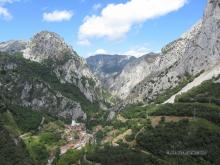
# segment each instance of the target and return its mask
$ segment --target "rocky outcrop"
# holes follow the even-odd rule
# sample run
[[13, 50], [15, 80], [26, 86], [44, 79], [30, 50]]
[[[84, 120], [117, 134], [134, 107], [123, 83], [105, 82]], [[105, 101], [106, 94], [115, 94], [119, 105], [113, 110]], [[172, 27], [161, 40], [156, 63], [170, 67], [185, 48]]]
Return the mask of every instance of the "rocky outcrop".
[[65, 57], [64, 55], [66, 54], [75, 55], [73, 51], [64, 41], [58, 34], [51, 32], [45, 31], [41, 31], [43, 32], [38, 33], [29, 41], [25, 50], [24, 51], [24, 57], [33, 61], [40, 62], [42, 62], [49, 59], [57, 60], [59, 61], [64, 59]]
[[90, 102], [101, 100], [101, 91], [100, 84], [98, 80], [91, 72], [87, 66], [87, 65], [83, 59], [76, 57], [79, 59], [70, 59], [64, 63], [62, 64], [56, 64], [54, 67], [54, 71], [59, 79], [61, 83], [69, 83], [74, 85], [78, 87], [80, 90]]

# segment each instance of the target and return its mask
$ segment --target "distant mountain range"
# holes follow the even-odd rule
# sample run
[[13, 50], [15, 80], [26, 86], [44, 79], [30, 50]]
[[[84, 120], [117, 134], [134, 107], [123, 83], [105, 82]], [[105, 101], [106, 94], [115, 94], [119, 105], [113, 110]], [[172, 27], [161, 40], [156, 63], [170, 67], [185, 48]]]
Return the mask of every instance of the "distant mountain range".
[[96, 54], [98, 55], [91, 56], [87, 58], [86, 59], [87, 63], [92, 71], [99, 77], [103, 85], [105, 85], [105, 83], [110, 77], [114, 77], [121, 73], [121, 72], [127, 64], [135, 60], [136, 58], [132, 56], [120, 55], [116, 55], [100, 54]]

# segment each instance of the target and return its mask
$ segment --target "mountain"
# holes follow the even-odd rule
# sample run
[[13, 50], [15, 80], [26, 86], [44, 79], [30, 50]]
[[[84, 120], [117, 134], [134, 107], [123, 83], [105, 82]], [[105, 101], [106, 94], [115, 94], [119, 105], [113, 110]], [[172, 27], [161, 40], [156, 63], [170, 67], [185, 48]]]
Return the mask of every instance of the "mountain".
[[121, 73], [121, 72], [128, 62], [129, 63], [137, 58], [132, 56], [120, 55], [110, 55], [104, 54], [106, 55], [98, 54], [97, 55], [91, 56], [86, 59], [87, 63], [94, 74], [96, 74], [100, 79], [103, 85], [103, 86], [107, 87], [106, 85], [106, 81], [110, 78], [114, 77]]
[[121, 73], [107, 80], [106, 83], [109, 90], [115, 95], [122, 99], [124, 99], [128, 96], [131, 91], [130, 91], [136, 84], [142, 80], [143, 80], [147, 73], [151, 72], [153, 63], [158, 60], [159, 56], [159, 54], [151, 53], [148, 54], [133, 60], [126, 64]]
[[156, 60], [158, 60], [160, 54], [152, 53], [148, 53], [150, 54], [143, 55], [142, 57], [136, 58], [132, 56], [114, 55], [98, 55], [92, 56], [86, 59], [88, 64], [93, 72], [93, 73], [97, 75], [102, 83], [102, 86], [109, 90], [112, 94], [122, 99], [126, 98], [129, 94], [131, 89], [139, 82], [144, 79], [149, 72], [151, 72], [152, 66]]
[[[179, 38], [165, 46], [161, 51], [161, 54], [149, 54], [131, 61], [124, 66], [120, 73], [113, 77], [108, 77], [105, 81], [105, 85], [113, 95], [115, 95], [124, 101], [126, 104], [142, 102], [149, 103], [159, 98], [162, 103], [161, 95], [164, 95], [163, 100], [164, 101], [176, 93], [188, 83], [204, 72], [209, 72], [210, 68], [217, 67], [220, 61], [219, 50], [219, 38], [220, 32], [219, 28], [220, 16], [219, 18], [220, 12], [218, 1], [209, 1], [203, 19], [199, 21], [187, 32], [185, 33]], [[96, 68], [92, 70], [98, 69]]]
[[144, 78], [136, 84], [134, 88], [132, 90], [131, 88], [131, 93], [128, 98], [124, 98], [127, 99], [129, 103], [130, 102], [150, 102], [155, 99], [162, 93], [169, 89], [173, 88], [177, 86], [190, 77], [188, 77], [188, 73], [187, 71], [183, 71], [179, 69], [174, 69], [178, 63], [184, 63], [186, 62], [181, 60], [185, 57], [185, 52], [187, 48], [189, 43], [199, 32], [201, 27], [201, 23], [199, 21], [194, 27], [184, 34], [178, 39], [170, 43], [163, 48], [162, 48], [161, 52], [161, 56], [152, 65], [152, 69], [151, 71], [146, 73]]
[[0, 80], [1, 96], [8, 102], [25, 107], [29, 107], [34, 110], [40, 111], [44, 111], [52, 115], [67, 118], [74, 118], [72, 119], [82, 118], [86, 119], [86, 112], [90, 104], [92, 105], [99, 104], [102, 99], [102, 91], [99, 85], [99, 82], [89, 69], [84, 59], [78, 56], [76, 52], [64, 42], [64, 40], [57, 34], [47, 31], [43, 31], [38, 33], [28, 42], [18, 41], [12, 41], [0, 43], [0, 52], [5, 52], [0, 54], [0, 69], [1, 73]]
[[97, 147], [94, 151], [86, 153], [86, 158], [91, 162], [103, 164], [120, 164], [124, 165], [128, 164], [128, 160], [132, 164], [166, 164], [193, 164], [197, 165], [204, 164], [219, 164], [220, 162], [219, 156], [220, 152], [217, 148], [220, 148], [220, 142], [219, 138], [220, 134], [220, 127], [219, 123], [220, 119], [220, 75], [205, 81], [199, 85], [188, 91], [179, 95], [172, 104], [158, 104], [142, 105], [140, 104], [126, 105], [123, 110], [118, 112], [113, 120], [109, 123], [102, 126], [96, 134], [99, 142], [101, 140], [101, 147]]
[[[143, 165], [148, 164], [152, 165], [185, 164], [205, 165], [220, 164], [220, 68], [219, 42], [220, 36], [220, 5], [219, 0], [209, 0], [203, 19], [196, 24], [191, 30], [184, 34], [178, 39], [170, 43], [163, 48], [160, 54], [150, 53], [138, 58], [115, 56], [104, 56], [100, 55], [87, 59], [90, 67], [86, 63], [60, 36], [54, 33], [45, 31], [38, 33], [29, 41], [11, 41], [0, 43], [0, 154], [1, 165], [39, 165], [94, 164], [109, 165], [118, 164], [122, 165], [133, 164]], [[101, 108], [107, 97], [113, 97], [109, 93], [101, 89], [100, 82], [92, 72], [96, 74], [106, 88], [122, 100], [117, 100], [117, 104], [105, 111]], [[71, 124], [69, 120], [77, 120]]]
[[156, 98], [160, 94], [166, 91], [176, 87], [182, 83], [188, 77], [194, 78], [198, 76], [203, 72], [204, 74], [208, 74], [211, 72], [209, 70], [214, 67], [220, 69], [219, 65], [220, 59], [219, 49], [220, 45], [219, 41], [220, 33], [219, 23], [220, 21], [220, 13], [219, 2], [216, 0], [209, 0], [208, 5], [205, 11], [203, 19], [192, 28], [189, 32], [185, 34], [178, 40], [170, 44], [162, 50], [163, 54], [158, 64], [155, 64], [156, 71], [157, 72], [152, 73], [137, 85], [136, 85], [128, 99], [128, 102], [140, 102], [144, 101], [148, 102]]
[[[110, 146], [100, 147], [94, 152], [87, 154], [87, 160], [102, 164], [127, 164], [128, 161], [136, 164], [220, 164], [219, 153], [220, 141], [218, 137], [220, 136], [220, 60], [220, 55], [219, 51], [220, 45], [220, 5], [219, 0], [209, 0], [203, 19], [196, 24], [190, 31], [184, 34], [178, 39], [172, 42], [163, 48], [161, 54], [149, 63], [143, 62], [141, 67], [127, 64], [122, 71], [111, 84], [110, 90], [123, 99], [122, 104], [113, 109], [117, 111], [111, 123], [100, 129], [98, 133], [99, 137], [104, 144], [110, 142]], [[127, 69], [127, 74], [122, 73]], [[109, 125], [111, 129], [108, 132]]]

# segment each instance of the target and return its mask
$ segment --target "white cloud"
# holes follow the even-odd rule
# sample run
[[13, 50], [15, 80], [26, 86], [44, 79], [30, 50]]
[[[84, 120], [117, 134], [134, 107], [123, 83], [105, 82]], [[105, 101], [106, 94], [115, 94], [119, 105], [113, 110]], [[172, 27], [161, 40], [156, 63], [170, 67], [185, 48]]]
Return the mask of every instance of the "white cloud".
[[43, 20], [49, 22], [55, 22], [68, 21], [72, 18], [73, 14], [73, 13], [74, 12], [65, 10], [61, 11], [55, 10], [55, 11], [47, 13], [48, 12], [44, 12], [43, 15]]
[[95, 12], [96, 11], [98, 10], [102, 7], [101, 3], [96, 3], [98, 4], [94, 4], [92, 8]]
[[100, 49], [102, 48], [98, 49], [94, 52], [89, 52], [87, 55], [87, 57], [95, 55], [100, 54], [104, 55], [109, 54], [108, 51], [107, 51], [104, 49]]
[[12, 15], [10, 13], [7, 9], [8, 8], [1, 7], [0, 5], [0, 19], [1, 17], [6, 20], [11, 20], [12, 19]]
[[87, 39], [82, 39], [84, 40], [80, 40], [76, 43], [79, 45], [82, 45], [87, 46], [91, 45], [90, 41]]
[[94, 37], [106, 37], [110, 39], [119, 39], [129, 32], [134, 25], [145, 22], [147, 20], [162, 16], [179, 9], [188, 1], [186, 0], [131, 0], [125, 3], [113, 4], [106, 5], [108, 6], [101, 10], [101, 14], [97, 16], [98, 15], [87, 16], [84, 20], [83, 24], [79, 27], [79, 39], [82, 39]]
[[130, 49], [127, 51], [121, 54], [135, 56], [136, 57], [140, 57], [150, 52], [151, 50], [146, 46], [148, 45], [145, 45], [141, 46], [137, 46], [131, 49]]
[[21, 0], [0, 0], [0, 18], [3, 18], [4, 20], [8, 20], [7, 21], [12, 19], [13, 18], [11, 14], [8, 10], [8, 9], [4, 7], [4, 5], [9, 4], [11, 4], [15, 2], [19, 2]]
[[21, 0], [0, 0], [0, 4], [4, 4], [8, 3], [19, 2]]
[[94, 54], [107, 54], [107, 51], [103, 49], [97, 49]]

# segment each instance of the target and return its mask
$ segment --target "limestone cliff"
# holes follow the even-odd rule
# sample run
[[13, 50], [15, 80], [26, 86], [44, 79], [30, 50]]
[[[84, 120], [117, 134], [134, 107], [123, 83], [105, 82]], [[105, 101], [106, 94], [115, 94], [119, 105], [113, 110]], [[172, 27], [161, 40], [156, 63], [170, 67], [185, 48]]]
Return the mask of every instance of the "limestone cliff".
[[156, 72], [153, 72], [148, 76], [134, 88], [132, 93], [127, 99], [128, 102], [148, 102], [152, 100], [162, 93], [166, 90], [177, 86], [185, 75], [190, 75], [195, 76], [200, 73], [208, 71], [211, 68], [219, 64], [220, 62], [220, 56], [219, 52], [220, 44], [219, 40], [220, 38], [220, 4], [218, 0], [209, 0], [203, 19], [192, 28], [192, 30], [185, 34], [178, 40], [165, 47], [162, 51], [163, 55], [161, 57], [158, 64], [155, 64], [156, 69]]

